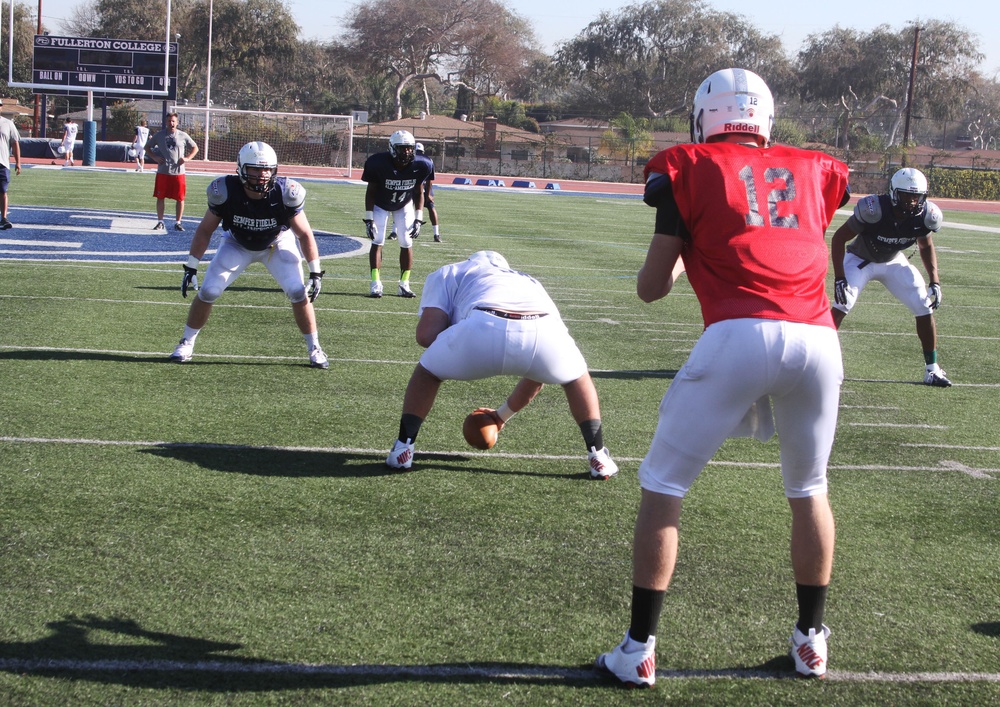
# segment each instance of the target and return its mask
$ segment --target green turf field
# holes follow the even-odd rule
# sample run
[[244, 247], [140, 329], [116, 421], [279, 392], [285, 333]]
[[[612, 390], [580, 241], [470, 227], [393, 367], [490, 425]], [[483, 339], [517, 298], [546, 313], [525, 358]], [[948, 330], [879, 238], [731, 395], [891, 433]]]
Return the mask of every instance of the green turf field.
[[[421, 350], [413, 340], [418, 300], [367, 298], [367, 255], [329, 260], [316, 314], [330, 370], [311, 370], [287, 300], [264, 269], [254, 265], [218, 302], [189, 365], [167, 364], [189, 306], [180, 296], [181, 265], [144, 265], [0, 260], [0, 703], [17, 705], [206, 704], [522, 705], [695, 704], [983, 704], [1000, 702], [1000, 439], [999, 216], [950, 212], [936, 241], [945, 301], [937, 316], [941, 363], [956, 386], [939, 390], [920, 385], [923, 362], [910, 313], [874, 282], [841, 330], [847, 380], [829, 478], [839, 540], [829, 603], [831, 679], [821, 683], [791, 680], [787, 644], [796, 612], [776, 442], [727, 441], [685, 502], [679, 564], [660, 624], [657, 689], [627, 692], [594, 676], [588, 665], [620, 640], [629, 620], [631, 531], [639, 493], [635, 472], [653, 434], [659, 400], [702, 329], [698, 305], [685, 280], [664, 300], [646, 306], [634, 295], [634, 277], [649, 241], [654, 213], [637, 199], [437, 189], [445, 243], [433, 244], [429, 224], [416, 244], [413, 286], [419, 296], [427, 272], [479, 249], [495, 249], [546, 284], [586, 356], [601, 397], [606, 443], [623, 470], [612, 481], [590, 482], [583, 445], [560, 389], [549, 387], [506, 427], [496, 448], [480, 454], [464, 445], [461, 420], [473, 407], [500, 405], [515, 379], [446, 384], [420, 434], [413, 473], [391, 473], [382, 463], [396, 435], [403, 391]], [[152, 220], [152, 179], [132, 173], [32, 168], [13, 180], [11, 221], [30, 206], [121, 209]], [[362, 236], [363, 186], [308, 182], [307, 215], [320, 230]], [[189, 176], [188, 217], [203, 214], [205, 177]], [[383, 279], [393, 292], [398, 245], [387, 244]], [[29, 229], [15, 227], [0, 238], [30, 237]]]

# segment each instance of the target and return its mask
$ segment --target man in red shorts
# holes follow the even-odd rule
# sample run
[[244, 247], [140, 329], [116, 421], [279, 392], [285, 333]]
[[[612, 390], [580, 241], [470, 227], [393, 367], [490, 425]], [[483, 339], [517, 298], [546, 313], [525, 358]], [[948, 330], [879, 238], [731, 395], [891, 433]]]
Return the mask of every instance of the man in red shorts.
[[178, 113], [169, 113], [166, 117], [166, 127], [151, 137], [145, 147], [150, 159], [158, 164], [153, 195], [157, 200], [157, 222], [153, 229], [160, 231], [165, 230], [163, 219], [166, 198], [176, 201], [176, 219], [174, 230], [183, 231], [182, 219], [186, 194], [185, 162], [193, 159], [199, 150], [197, 145], [187, 133], [177, 129], [179, 118]]

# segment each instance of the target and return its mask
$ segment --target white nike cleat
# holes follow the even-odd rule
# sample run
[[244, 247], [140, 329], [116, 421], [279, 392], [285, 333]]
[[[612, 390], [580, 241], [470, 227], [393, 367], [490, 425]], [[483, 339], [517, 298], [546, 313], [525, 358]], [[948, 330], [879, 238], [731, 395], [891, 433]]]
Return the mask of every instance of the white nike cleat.
[[591, 478], [602, 480], [610, 478], [618, 473], [618, 465], [612, 460], [608, 449], [605, 447], [600, 450], [592, 448], [588, 455], [588, 459]]
[[827, 639], [831, 632], [827, 626], [823, 624], [821, 632], [817, 633], [815, 629], [810, 628], [807, 636], [796, 626], [790, 639], [791, 651], [797, 674], [802, 677], [823, 679], [827, 670]]
[[386, 465], [391, 468], [407, 471], [411, 469], [415, 447], [413, 443], [405, 443], [397, 439], [393, 447], [386, 460]]
[[598, 670], [616, 678], [627, 687], [638, 687], [649, 688], [655, 685], [656, 674], [655, 645], [656, 640], [654, 636], [650, 636], [640, 649], [634, 652], [626, 652], [625, 647], [630, 641], [627, 631], [624, 640], [610, 652], [599, 655], [595, 662], [594, 667]]

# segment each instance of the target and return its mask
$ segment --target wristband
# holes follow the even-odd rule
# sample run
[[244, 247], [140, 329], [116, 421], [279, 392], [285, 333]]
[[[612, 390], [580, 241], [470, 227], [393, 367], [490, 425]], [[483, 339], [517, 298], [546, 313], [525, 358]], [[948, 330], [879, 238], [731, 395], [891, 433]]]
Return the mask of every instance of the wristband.
[[321, 270], [321, 261], [318, 259], [314, 260], [308, 261], [308, 266], [311, 273], [319, 273]]
[[505, 424], [515, 413], [516, 415], [515, 411], [511, 410], [506, 401], [495, 411], [498, 415], [503, 421]]
[[364, 220], [368, 221], [369, 220], [374, 220], [374, 216], [373, 211], [365, 211]]
[[191, 268], [196, 270], [200, 263], [200, 259], [192, 255], [189, 255], [187, 263], [187, 267]]

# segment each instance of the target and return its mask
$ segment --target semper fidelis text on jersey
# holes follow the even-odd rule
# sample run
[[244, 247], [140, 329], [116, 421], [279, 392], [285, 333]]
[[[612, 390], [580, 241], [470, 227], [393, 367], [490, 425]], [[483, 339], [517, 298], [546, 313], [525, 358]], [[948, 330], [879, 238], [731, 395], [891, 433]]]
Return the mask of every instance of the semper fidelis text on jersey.
[[879, 263], [888, 262], [900, 251], [910, 247], [920, 238], [939, 231], [943, 222], [943, 214], [936, 204], [928, 200], [917, 214], [896, 219], [890, 195], [871, 195], [863, 198], [856, 204], [853, 214], [849, 219], [849, 226], [858, 236], [847, 245], [847, 251], [867, 261]]
[[287, 230], [290, 219], [303, 209], [306, 191], [296, 180], [286, 177], [276, 177], [272, 187], [259, 199], [253, 199], [247, 196], [239, 177], [234, 174], [214, 179], [207, 189], [208, 209], [222, 220], [222, 227], [242, 246], [249, 250], [258, 251], [268, 248], [283, 230]]

